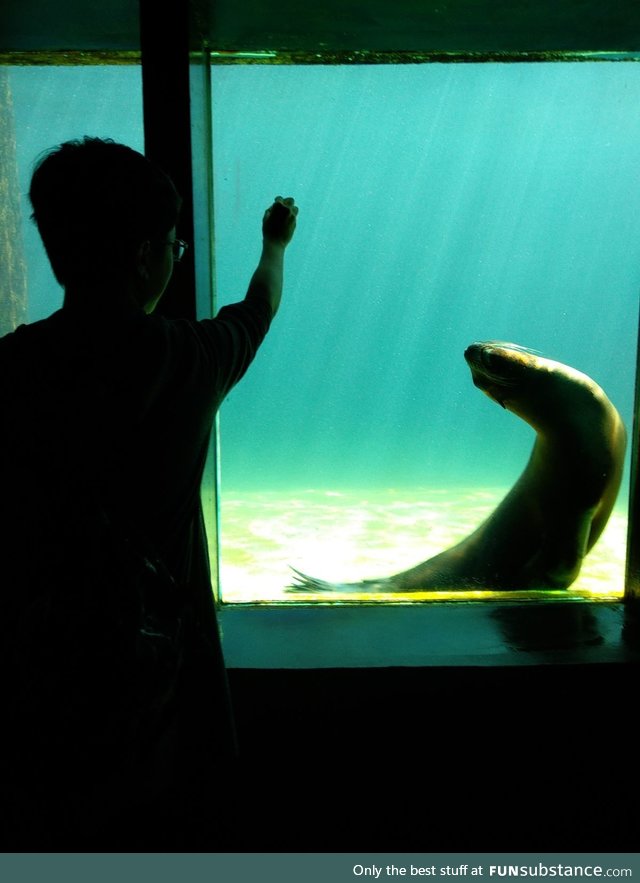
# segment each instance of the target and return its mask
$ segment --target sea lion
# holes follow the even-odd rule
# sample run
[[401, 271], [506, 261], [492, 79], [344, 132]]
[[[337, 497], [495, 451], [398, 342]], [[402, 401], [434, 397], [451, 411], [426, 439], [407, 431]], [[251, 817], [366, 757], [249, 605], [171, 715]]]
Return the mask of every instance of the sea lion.
[[294, 570], [296, 582], [289, 589], [296, 591], [396, 592], [479, 589], [499, 590], [562, 589], [569, 587], [578, 576], [584, 558], [603, 531], [615, 503], [621, 480], [626, 446], [626, 431], [619, 414], [602, 389], [588, 376], [568, 366], [543, 357], [517, 344], [492, 341], [472, 343], [464, 352], [475, 385], [496, 402], [530, 424], [537, 434], [527, 466], [510, 491], [488, 518], [464, 540], [413, 568], [386, 578], [343, 584], [326, 582]]

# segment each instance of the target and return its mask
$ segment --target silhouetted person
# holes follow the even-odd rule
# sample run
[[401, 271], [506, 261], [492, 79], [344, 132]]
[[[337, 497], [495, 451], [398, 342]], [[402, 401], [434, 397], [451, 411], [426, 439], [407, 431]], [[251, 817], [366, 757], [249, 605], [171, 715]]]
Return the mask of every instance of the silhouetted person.
[[[263, 250], [243, 301], [223, 308], [211, 321], [169, 320], [153, 313], [186, 246], [175, 235], [181, 201], [169, 177], [138, 153], [115, 142], [86, 138], [63, 144], [47, 153], [35, 168], [29, 193], [35, 220], [57, 280], [64, 288], [64, 307], [43, 321], [23, 326], [0, 340], [0, 487], [2, 631], [6, 747], [2, 756], [3, 787], [9, 848], [105, 849], [132, 848], [171, 849], [157, 820], [197, 815], [197, 797], [216, 805], [216, 776], [234, 755], [234, 735], [211, 584], [199, 491], [214, 418], [222, 399], [248, 369], [280, 304], [285, 249], [294, 233], [297, 211], [293, 200], [278, 197], [262, 218]], [[101, 568], [95, 500], [125, 537], [143, 537], [160, 556], [179, 587], [180, 671], [157, 672], [167, 680], [167, 703], [129, 738], [111, 730], [111, 721], [128, 714], [128, 706], [100, 719], [100, 682], [95, 683], [93, 653], [102, 655], [107, 672], [122, 662], [117, 646], [103, 645], [103, 613], [120, 603]], [[122, 618], [131, 615], [124, 600]]]

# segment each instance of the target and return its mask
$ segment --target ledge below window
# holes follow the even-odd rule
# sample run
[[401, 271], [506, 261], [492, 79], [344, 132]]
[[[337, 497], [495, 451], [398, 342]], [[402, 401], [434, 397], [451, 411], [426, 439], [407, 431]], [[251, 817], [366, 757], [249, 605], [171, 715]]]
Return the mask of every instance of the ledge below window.
[[219, 613], [226, 663], [229, 668], [288, 669], [453, 666], [487, 666], [630, 662], [640, 662], [640, 617], [635, 603], [574, 601], [568, 602], [542, 602], [440, 603], [397, 605], [336, 604], [328, 605], [222, 605]]

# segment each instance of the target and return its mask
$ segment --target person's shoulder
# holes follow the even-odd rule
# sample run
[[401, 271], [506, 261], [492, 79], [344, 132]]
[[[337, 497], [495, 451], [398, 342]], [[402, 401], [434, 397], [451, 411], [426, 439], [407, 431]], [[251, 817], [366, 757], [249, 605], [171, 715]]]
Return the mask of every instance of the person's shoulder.
[[169, 340], [187, 342], [202, 339], [208, 339], [224, 332], [224, 327], [230, 325], [247, 326], [259, 323], [268, 327], [271, 319], [271, 310], [266, 304], [242, 301], [222, 307], [215, 316], [193, 319], [181, 317], [175, 318], [169, 318], [157, 313], [147, 316], [145, 326], [148, 333], [152, 336], [162, 336]]
[[218, 313], [217, 318], [222, 319], [226, 319], [232, 317], [242, 320], [271, 322], [272, 316], [272, 310], [266, 299], [255, 297], [253, 298], [247, 298], [241, 301], [223, 306]]
[[269, 321], [272, 315], [270, 306], [262, 298], [253, 298], [223, 305], [214, 316], [195, 318], [178, 317], [174, 318], [164, 316], [160, 313], [153, 313], [146, 317], [152, 326], [163, 329], [164, 333], [174, 332], [187, 334], [202, 328], [208, 328], [211, 324], [226, 321], [235, 321], [239, 322], [254, 321], [258, 319]]
[[244, 358], [255, 352], [269, 329], [271, 321], [271, 308], [262, 302], [242, 301], [221, 308], [215, 317], [198, 319], [178, 318], [168, 318], [157, 312], [147, 316], [144, 324], [148, 346], [162, 351], [166, 360], [176, 360], [221, 365], [240, 356]]

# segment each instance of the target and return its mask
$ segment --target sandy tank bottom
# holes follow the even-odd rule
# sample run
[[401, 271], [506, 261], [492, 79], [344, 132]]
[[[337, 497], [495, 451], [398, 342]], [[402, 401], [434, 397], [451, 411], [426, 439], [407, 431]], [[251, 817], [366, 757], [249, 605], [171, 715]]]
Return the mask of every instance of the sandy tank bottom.
[[[292, 580], [292, 567], [330, 582], [349, 582], [388, 576], [422, 562], [464, 538], [490, 514], [509, 489], [505, 488], [434, 488], [351, 490], [308, 489], [296, 491], [222, 492], [220, 536], [220, 588], [223, 602], [303, 601], [306, 595], [286, 591]], [[626, 548], [627, 512], [624, 502], [619, 502], [601, 538], [586, 558], [580, 575], [569, 591], [575, 594], [605, 598], [621, 596], [623, 591]]]

